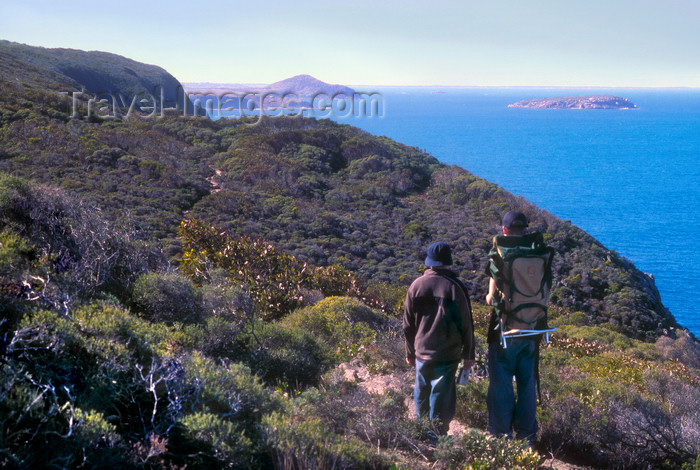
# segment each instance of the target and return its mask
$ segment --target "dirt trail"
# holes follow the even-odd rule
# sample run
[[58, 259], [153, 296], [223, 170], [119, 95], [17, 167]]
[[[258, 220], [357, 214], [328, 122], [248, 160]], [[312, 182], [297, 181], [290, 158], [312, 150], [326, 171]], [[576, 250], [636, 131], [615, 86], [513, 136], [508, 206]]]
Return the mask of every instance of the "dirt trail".
[[[409, 417], [415, 418], [416, 414], [412, 396], [409, 391], [413, 386], [413, 373], [401, 375], [387, 374], [371, 375], [367, 369], [359, 361], [355, 360], [349, 363], [344, 363], [339, 366], [343, 373], [346, 380], [357, 383], [361, 387], [370, 393], [377, 394], [383, 394], [388, 388], [404, 395]], [[450, 425], [448, 435], [454, 436], [460, 439], [464, 434], [468, 428], [456, 420], [453, 420]]]
[[[383, 394], [389, 389], [404, 395], [409, 418], [416, 418], [416, 413], [411, 392], [413, 385], [413, 371], [397, 374], [382, 374], [372, 375], [359, 360], [354, 360], [349, 363], [341, 363], [339, 368], [347, 381], [355, 383], [368, 392], [374, 394]], [[587, 468], [574, 465], [550, 457], [543, 464], [541, 468], [559, 470], [587, 470]], [[454, 419], [450, 424], [448, 435], [453, 436], [458, 439], [469, 431], [468, 427]]]
[[214, 178], [221, 176], [222, 172], [222, 171], [218, 169], [214, 169], [215, 175], [213, 175], [205, 179], [209, 182], [209, 183], [211, 187], [210, 193], [214, 193], [218, 192], [222, 190], [220, 183]]

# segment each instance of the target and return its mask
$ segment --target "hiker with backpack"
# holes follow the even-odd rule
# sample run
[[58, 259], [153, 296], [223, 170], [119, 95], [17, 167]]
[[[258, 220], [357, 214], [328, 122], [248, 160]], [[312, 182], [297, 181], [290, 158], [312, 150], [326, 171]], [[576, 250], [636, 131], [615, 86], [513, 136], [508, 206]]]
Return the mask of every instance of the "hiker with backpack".
[[[543, 334], [553, 330], [547, 328], [547, 303], [552, 280], [551, 269], [553, 250], [545, 245], [543, 236], [540, 232], [527, 233], [528, 221], [523, 212], [512, 210], [504, 215], [502, 222], [502, 235], [495, 235], [486, 272], [490, 279], [486, 302], [493, 307], [487, 336], [489, 385], [487, 396], [488, 420], [488, 431], [494, 435], [527, 440], [534, 444], [538, 428], [536, 417], [538, 379], [539, 345]], [[517, 398], [513, 388], [513, 378], [517, 387]]]
[[474, 330], [470, 300], [466, 287], [449, 268], [452, 264], [451, 248], [447, 243], [435, 242], [428, 247], [425, 265], [429, 268], [412, 283], [408, 290], [404, 304], [403, 330], [406, 338], [406, 362], [416, 368], [414, 399], [418, 419], [428, 418], [439, 423], [435, 433], [429, 433], [428, 437], [435, 442], [438, 434], [446, 434], [456, 410], [456, 390], [455, 377], [460, 361], [464, 361], [464, 367], [468, 369], [473, 365], [475, 356]]

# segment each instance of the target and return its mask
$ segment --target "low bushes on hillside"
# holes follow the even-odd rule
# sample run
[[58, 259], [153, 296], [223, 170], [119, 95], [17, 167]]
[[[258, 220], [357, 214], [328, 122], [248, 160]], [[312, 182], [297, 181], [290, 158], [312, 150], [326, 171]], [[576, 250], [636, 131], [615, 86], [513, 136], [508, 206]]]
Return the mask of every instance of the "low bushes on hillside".
[[279, 402], [245, 366], [227, 361], [213, 360], [185, 347], [190, 341], [185, 332], [141, 320], [114, 306], [94, 304], [76, 310], [72, 318], [63, 318], [51, 312], [38, 312], [24, 318], [8, 345], [5, 360], [0, 367], [0, 410], [5, 422], [0, 432], [2, 459], [12, 468], [42, 468], [53, 465], [69, 468], [82, 466], [120, 468], [218, 467], [261, 468], [266, 467], [267, 453], [259, 424], [262, 416], [280, 408]]
[[404, 291], [375, 284], [367, 284], [343, 267], [336, 265], [316, 267], [300, 261], [296, 258], [283, 252], [272, 244], [261, 239], [254, 239], [246, 236], [234, 237], [215, 227], [190, 219], [181, 223], [179, 235], [184, 251], [179, 269], [197, 284], [207, 284], [217, 277], [232, 286], [250, 294], [261, 317], [266, 320], [278, 319], [290, 311], [326, 296], [348, 295], [360, 298], [369, 305], [391, 312], [396, 312], [398, 301]]
[[195, 323], [201, 321], [204, 313], [202, 303], [203, 297], [201, 291], [197, 290], [190, 280], [173, 273], [165, 275], [154, 273], [148, 273], [139, 277], [134, 284], [132, 296], [134, 305], [149, 321], [170, 323], [176, 322], [187, 323]]
[[360, 348], [365, 348], [377, 339], [379, 331], [388, 325], [388, 319], [353, 298], [330, 297], [321, 301], [312, 307], [297, 310], [284, 319], [284, 324], [310, 332], [326, 344], [333, 345], [335, 354], [341, 362], [348, 360], [357, 354]]
[[354, 277], [346, 270], [333, 266], [322, 268], [315, 268], [280, 251], [270, 244], [262, 240], [255, 240], [247, 237], [233, 238], [211, 226], [206, 226], [194, 220], [182, 222], [179, 234], [183, 244], [184, 252], [180, 269], [198, 283], [210, 281], [212, 269], [221, 269], [225, 271], [231, 284], [250, 293], [257, 307], [266, 319], [278, 318], [285, 313], [303, 305], [305, 291], [321, 290], [324, 295], [346, 294], [356, 291]]
[[567, 456], [580, 462], [597, 467], [630, 468], [680, 468], [691, 463], [700, 450], [700, 414], [692, 403], [700, 399], [700, 386], [698, 370], [663, 358], [660, 351], [673, 355], [667, 342], [659, 346], [630, 339], [606, 327], [562, 326], [565, 317], [552, 322], [560, 325], [560, 331], [553, 335], [553, 342], [542, 350], [542, 392], [545, 400], [539, 414], [540, 423], [539, 448], [547, 453]]

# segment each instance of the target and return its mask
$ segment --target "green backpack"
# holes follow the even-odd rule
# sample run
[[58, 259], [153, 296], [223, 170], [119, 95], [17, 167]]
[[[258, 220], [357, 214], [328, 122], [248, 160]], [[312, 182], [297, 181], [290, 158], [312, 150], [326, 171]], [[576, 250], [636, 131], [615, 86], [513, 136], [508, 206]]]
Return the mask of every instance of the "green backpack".
[[501, 333], [511, 330], [538, 330], [547, 329], [547, 310], [552, 281], [552, 260], [555, 250], [545, 245], [543, 236], [539, 231], [519, 236], [494, 236], [493, 247], [489, 253], [490, 261], [487, 274], [495, 280], [496, 289], [492, 303], [500, 320]]

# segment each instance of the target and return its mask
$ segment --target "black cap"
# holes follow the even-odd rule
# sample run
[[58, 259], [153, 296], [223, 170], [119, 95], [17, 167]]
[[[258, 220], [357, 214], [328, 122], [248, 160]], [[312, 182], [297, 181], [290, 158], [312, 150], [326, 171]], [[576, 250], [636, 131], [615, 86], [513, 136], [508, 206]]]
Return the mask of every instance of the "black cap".
[[507, 229], [516, 228], [523, 228], [528, 227], [528, 222], [526, 216], [522, 212], [515, 210], [511, 210], [504, 215], [503, 218], [502, 226]]
[[452, 265], [451, 247], [447, 244], [443, 242], [435, 242], [428, 247], [427, 252], [427, 256], [425, 260], [425, 265], [431, 267], [435, 267]]

